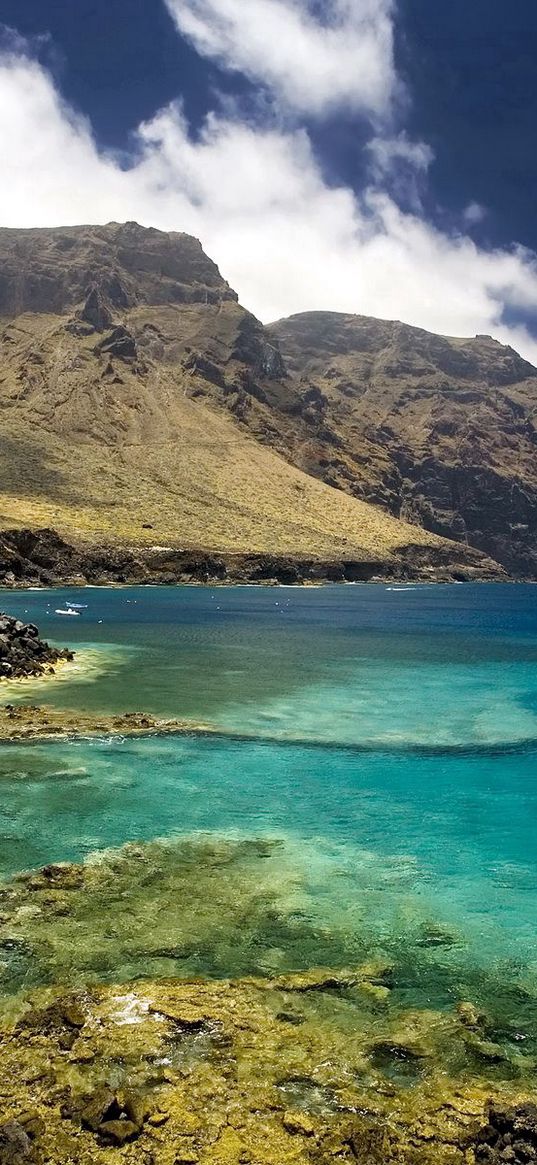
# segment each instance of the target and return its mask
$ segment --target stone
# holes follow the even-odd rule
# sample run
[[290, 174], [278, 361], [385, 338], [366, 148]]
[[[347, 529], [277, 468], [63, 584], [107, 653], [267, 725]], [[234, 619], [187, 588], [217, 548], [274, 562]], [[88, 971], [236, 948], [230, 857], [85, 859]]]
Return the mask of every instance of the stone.
[[45, 1131], [46, 1127], [45, 1122], [38, 1112], [34, 1111], [28, 1111], [18, 1115], [17, 1119], [17, 1123], [22, 1126], [26, 1134], [33, 1140], [42, 1135]]
[[461, 1002], [457, 1004], [456, 1012], [462, 1024], [470, 1029], [478, 1029], [484, 1026], [486, 1019], [485, 1015], [470, 1002]]
[[22, 677], [42, 674], [45, 665], [51, 665], [62, 659], [73, 659], [73, 653], [67, 650], [53, 648], [47, 643], [39, 638], [38, 629], [34, 624], [25, 624], [4, 614], [0, 619], [0, 678]]
[[137, 1126], [141, 1128], [148, 1117], [153, 1124], [153, 1120], [151, 1115], [151, 1105], [147, 1098], [128, 1092], [123, 1095], [121, 1100], [123, 1111], [128, 1119]]
[[33, 1160], [32, 1142], [28, 1134], [20, 1123], [13, 1120], [0, 1125], [0, 1165], [22, 1165]]
[[157, 1111], [150, 1114], [148, 1118], [148, 1123], [152, 1126], [157, 1128], [162, 1126], [168, 1122], [170, 1118], [169, 1113], [165, 1112]]
[[287, 1112], [284, 1115], [282, 1123], [286, 1131], [292, 1135], [299, 1135], [309, 1137], [314, 1136], [315, 1132], [315, 1125], [308, 1115], [304, 1113]]
[[82, 321], [89, 324], [93, 329], [100, 332], [111, 325], [112, 321], [112, 315], [109, 308], [106, 304], [100, 291], [95, 285], [89, 290], [83, 307], [78, 314], [78, 318]]
[[66, 1024], [73, 1028], [78, 1029], [83, 1028], [86, 1022], [86, 1015], [79, 1003], [75, 1000], [65, 1002], [60, 1005], [61, 1015]]
[[121, 1115], [121, 1109], [115, 1095], [110, 1088], [106, 1086], [97, 1090], [85, 1103], [80, 1112], [82, 1123], [91, 1130], [96, 1132], [102, 1124], [108, 1121], [116, 1121]]
[[500, 1063], [506, 1061], [508, 1057], [506, 1052], [502, 1046], [492, 1041], [480, 1038], [477, 1034], [469, 1031], [465, 1039], [466, 1047], [479, 1059], [493, 1063]]
[[98, 1131], [100, 1136], [118, 1145], [122, 1145], [136, 1138], [140, 1132], [139, 1126], [127, 1119], [115, 1119], [108, 1120], [99, 1125]]
[[336, 972], [319, 969], [312, 970], [280, 976], [272, 981], [272, 986], [277, 989], [292, 992], [303, 993], [316, 991], [345, 990], [356, 986], [360, 981], [360, 971], [346, 971]]
[[130, 331], [122, 325], [113, 329], [113, 331], [98, 346], [98, 351], [109, 356], [114, 356], [126, 361], [134, 360], [137, 356], [137, 349], [135, 340]]
[[296, 1026], [301, 1026], [305, 1021], [305, 1017], [297, 1013], [285, 1011], [277, 1012], [276, 1019], [281, 1022]]

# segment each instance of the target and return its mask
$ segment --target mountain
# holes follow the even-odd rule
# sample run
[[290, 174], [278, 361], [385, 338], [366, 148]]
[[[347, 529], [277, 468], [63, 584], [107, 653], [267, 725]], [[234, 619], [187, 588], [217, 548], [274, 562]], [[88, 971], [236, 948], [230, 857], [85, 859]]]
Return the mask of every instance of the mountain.
[[386, 511], [440, 535], [480, 549], [504, 565], [513, 576], [537, 577], [537, 370], [513, 350], [484, 335], [469, 339], [445, 338], [399, 323], [328, 312], [313, 312], [280, 321], [268, 329], [293, 377], [293, 391], [288, 402], [275, 401], [282, 416], [281, 436], [287, 457], [307, 472], [353, 496], [382, 505]]
[[[399, 473], [389, 441], [378, 438], [384, 424], [385, 392], [364, 411], [358, 405], [365, 390], [360, 369], [371, 366], [377, 348], [361, 354], [339, 344], [344, 317], [311, 315], [266, 329], [244, 308], [196, 239], [126, 223], [95, 227], [0, 231], [0, 531], [0, 574], [29, 559], [24, 547], [38, 545], [31, 531], [53, 528], [45, 556], [98, 570], [99, 546], [121, 548], [129, 578], [135, 561], [164, 552], [176, 554], [220, 556], [219, 561], [246, 562], [245, 556], [268, 556], [278, 577], [278, 559], [308, 560], [310, 577], [322, 577], [321, 563], [347, 564], [340, 577], [403, 576], [499, 576], [499, 567], [463, 541], [452, 542], [427, 529], [418, 504], [398, 504]], [[413, 394], [413, 374], [402, 365], [392, 384], [408, 379], [407, 393]], [[372, 337], [390, 326], [367, 320]], [[515, 369], [523, 363], [514, 353], [504, 360]], [[421, 359], [408, 342], [410, 365]], [[498, 347], [498, 377], [503, 366]]]

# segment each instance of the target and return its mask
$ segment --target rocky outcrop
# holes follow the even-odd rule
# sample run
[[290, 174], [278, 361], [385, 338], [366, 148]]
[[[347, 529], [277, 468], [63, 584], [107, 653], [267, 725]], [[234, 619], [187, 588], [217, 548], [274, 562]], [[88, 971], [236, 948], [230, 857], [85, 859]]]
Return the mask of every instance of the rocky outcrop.
[[[268, 330], [278, 342], [299, 394], [281, 403], [279, 433], [293, 462], [337, 488], [384, 507], [388, 511], [437, 534], [484, 551], [517, 577], [537, 577], [537, 432], [534, 421], [537, 404], [537, 370], [514, 351], [483, 335], [467, 340], [437, 336], [403, 324], [328, 312], [311, 312], [280, 321]], [[271, 400], [271, 423], [275, 419]]]
[[57, 649], [40, 639], [37, 627], [32, 624], [26, 624], [5, 614], [0, 614], [0, 679], [11, 679], [42, 675], [46, 672], [53, 673], [55, 666], [61, 661], [71, 660], [75, 657], [72, 652], [66, 649]]
[[126, 361], [135, 360], [137, 356], [137, 351], [136, 342], [132, 334], [127, 328], [122, 325], [117, 325], [98, 345], [96, 350], [100, 353], [108, 354], [111, 357], [116, 357]]
[[487, 1112], [487, 1123], [479, 1130], [474, 1148], [476, 1165], [529, 1165], [537, 1160], [537, 1106], [532, 1102], [515, 1107], [505, 1108], [491, 1103]]
[[18, 587], [31, 585], [138, 584], [232, 583], [245, 582], [263, 585], [335, 582], [365, 582], [376, 580], [472, 581], [485, 579], [500, 580], [506, 577], [496, 563], [486, 561], [469, 548], [461, 547], [454, 561], [450, 546], [430, 547], [406, 546], [390, 561], [345, 557], [329, 560], [310, 557], [263, 554], [254, 555], [211, 553], [159, 546], [115, 547], [110, 544], [77, 546], [66, 542], [53, 530], [13, 530], [0, 532], [0, 585]]
[[106, 225], [26, 230], [0, 229], [0, 317], [13, 318], [26, 312], [60, 314], [79, 309], [81, 316], [99, 330], [105, 323], [105, 315], [140, 304], [218, 302], [238, 298], [222, 278], [216, 266], [204, 253], [199, 241], [186, 234], [168, 233], [142, 227], [135, 223], [113, 224]]
[[205, 735], [218, 731], [214, 725], [191, 721], [164, 720], [145, 713], [127, 712], [117, 715], [80, 712], [32, 704], [7, 704], [0, 708], [0, 741], [24, 741], [99, 736], [123, 736], [135, 737], [155, 734], [176, 735], [195, 732]]
[[[125, 1160], [163, 1165], [229, 1165], [249, 1161], [273, 1165], [466, 1165], [470, 1162], [522, 1164], [536, 1160], [535, 1105], [519, 1103], [510, 1110], [503, 1103], [510, 1086], [470, 1076], [457, 1081], [447, 1068], [435, 1077], [432, 1065], [452, 1039], [448, 1016], [426, 1011], [423, 1028], [433, 1034], [425, 1067], [397, 1079], [362, 1057], [369, 1043], [356, 1028], [356, 997], [336, 989], [331, 996], [301, 1000], [302, 1023], [289, 1023], [278, 1010], [280, 993], [270, 980], [167, 981], [162, 983], [146, 980], [133, 986], [98, 987], [73, 995], [34, 992], [34, 1000], [14, 1028], [3, 1020], [0, 1044], [4, 1110], [0, 1133], [0, 1165], [73, 1161], [81, 1165]], [[46, 876], [47, 914], [56, 911], [60, 924], [75, 888], [58, 889]], [[484, 1095], [487, 1085], [496, 1097], [483, 1126]], [[341, 1009], [351, 1016], [342, 1024]]]

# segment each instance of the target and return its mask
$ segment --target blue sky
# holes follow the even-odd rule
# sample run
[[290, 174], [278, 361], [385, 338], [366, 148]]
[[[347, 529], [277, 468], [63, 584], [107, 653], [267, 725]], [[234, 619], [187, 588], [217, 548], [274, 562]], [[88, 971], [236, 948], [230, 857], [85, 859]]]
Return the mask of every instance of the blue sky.
[[537, 93], [537, 7], [529, 0], [506, 6], [504, 0], [344, 0], [0, 0], [0, 148], [4, 169], [0, 203], [0, 225], [46, 225], [127, 218], [197, 234], [245, 302], [264, 319], [317, 307], [388, 316], [449, 333], [491, 332], [537, 361], [537, 221], [535, 217]]

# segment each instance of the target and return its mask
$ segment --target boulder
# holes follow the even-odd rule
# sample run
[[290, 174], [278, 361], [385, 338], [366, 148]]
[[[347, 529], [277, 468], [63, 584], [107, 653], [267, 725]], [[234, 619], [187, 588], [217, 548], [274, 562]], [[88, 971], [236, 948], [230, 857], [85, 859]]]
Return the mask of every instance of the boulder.
[[0, 617], [0, 679], [19, 678], [30, 676], [38, 676], [62, 659], [74, 659], [73, 653], [66, 649], [56, 649], [40, 638], [38, 628], [33, 624], [26, 624], [3, 613]]
[[0, 1165], [24, 1165], [28, 1162], [35, 1160], [31, 1138], [21, 1124], [13, 1120], [0, 1126]]

